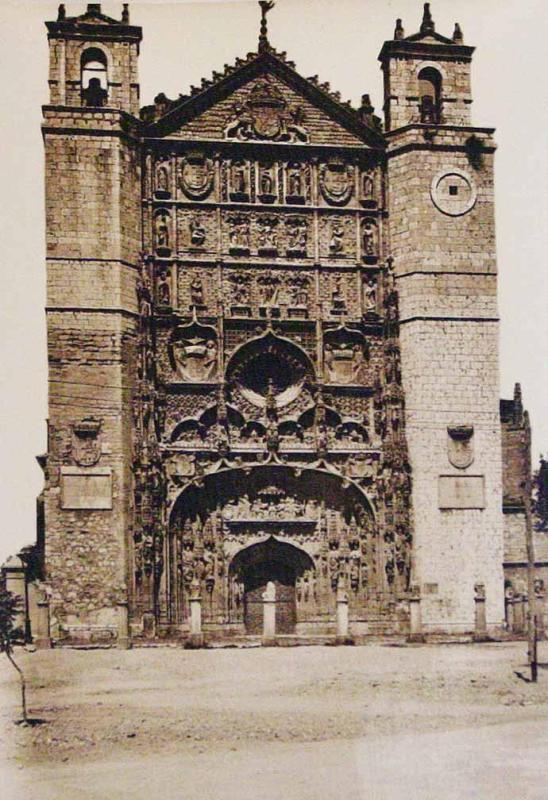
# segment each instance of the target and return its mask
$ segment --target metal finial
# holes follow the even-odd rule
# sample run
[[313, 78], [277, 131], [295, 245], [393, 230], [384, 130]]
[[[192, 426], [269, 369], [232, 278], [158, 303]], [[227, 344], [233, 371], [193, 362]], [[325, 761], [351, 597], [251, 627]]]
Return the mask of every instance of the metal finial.
[[268, 40], [268, 31], [267, 14], [275, 5], [275, 0], [259, 0], [259, 5], [261, 9], [261, 20], [259, 42], [259, 52], [263, 52], [269, 49], [270, 46]]
[[452, 39], [454, 43], [458, 44], [462, 44], [463, 42], [463, 34], [460, 26], [459, 23], [455, 23], [455, 26]]
[[122, 18], [122, 23], [127, 24], [129, 24], [130, 20], [129, 11], [129, 4], [127, 3], [123, 3]]
[[396, 40], [400, 40], [404, 38], [404, 29], [402, 24], [402, 20], [403, 19], [399, 18], [396, 20], [396, 24], [394, 32], [394, 39]]
[[432, 17], [430, 9], [430, 3], [425, 3], [424, 6], [423, 20], [421, 25], [420, 32], [422, 35], [426, 35], [431, 34], [435, 32], [435, 24]]

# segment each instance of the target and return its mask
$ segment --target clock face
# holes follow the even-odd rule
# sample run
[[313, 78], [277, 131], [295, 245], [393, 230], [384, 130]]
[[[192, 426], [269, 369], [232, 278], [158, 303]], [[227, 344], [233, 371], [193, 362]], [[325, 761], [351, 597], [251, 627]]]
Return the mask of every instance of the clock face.
[[440, 171], [432, 180], [430, 192], [433, 203], [440, 212], [450, 216], [460, 216], [466, 214], [474, 207], [477, 197], [477, 193], [472, 177], [461, 170], [454, 169]]

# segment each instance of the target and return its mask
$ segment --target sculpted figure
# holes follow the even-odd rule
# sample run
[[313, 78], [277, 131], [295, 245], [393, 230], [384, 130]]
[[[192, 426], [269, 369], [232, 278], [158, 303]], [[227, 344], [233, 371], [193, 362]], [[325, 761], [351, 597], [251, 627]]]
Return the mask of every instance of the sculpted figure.
[[158, 275], [157, 296], [159, 305], [169, 306], [171, 303], [171, 296], [170, 287], [167, 272], [164, 268]]
[[246, 167], [244, 163], [240, 162], [234, 162], [232, 169], [232, 183], [234, 192], [243, 194], [247, 193], [247, 182]]
[[204, 294], [203, 285], [201, 279], [196, 276], [192, 281], [190, 285], [191, 304], [194, 305], [200, 306], [204, 305]]
[[365, 172], [362, 177], [362, 195], [364, 199], [372, 199], [374, 192], [374, 185], [373, 174], [370, 172]]
[[169, 234], [168, 217], [166, 213], [162, 212], [156, 216], [155, 221], [156, 239], [158, 247], [169, 247]]
[[366, 220], [363, 224], [363, 251], [365, 255], [370, 256], [375, 255], [375, 248], [376, 230], [374, 222], [371, 220]]
[[202, 246], [205, 242], [206, 236], [206, 232], [205, 228], [199, 219], [192, 219], [190, 222], [190, 236], [191, 244], [197, 246]]
[[337, 254], [344, 251], [344, 230], [340, 222], [332, 222], [331, 229], [331, 236], [329, 246], [331, 254]]
[[273, 194], [274, 188], [272, 176], [270, 169], [264, 167], [261, 171], [261, 176], [260, 187], [261, 193], [266, 195]]
[[303, 192], [302, 191], [302, 182], [301, 169], [299, 165], [294, 165], [290, 167], [288, 177], [288, 194], [294, 196], [301, 196]]
[[376, 292], [376, 283], [374, 278], [370, 278], [364, 285], [364, 311], [375, 311], [377, 303]]

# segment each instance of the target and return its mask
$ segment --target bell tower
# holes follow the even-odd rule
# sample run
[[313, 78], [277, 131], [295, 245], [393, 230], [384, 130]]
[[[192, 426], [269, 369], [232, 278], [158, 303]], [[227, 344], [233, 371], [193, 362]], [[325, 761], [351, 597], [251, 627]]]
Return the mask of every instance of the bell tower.
[[52, 631], [55, 638], [89, 636], [96, 630], [126, 641], [127, 553], [131, 523], [131, 497], [132, 401], [136, 376], [134, 358], [138, 313], [136, 293], [141, 243], [140, 208], [140, 163], [138, 107], [137, 59], [142, 30], [130, 25], [127, 4], [119, 21], [102, 14], [100, 5], [90, 3], [83, 15], [68, 18], [62, 4], [56, 21], [47, 23], [50, 57], [50, 105], [44, 105], [42, 130], [45, 150], [47, 317], [49, 384], [48, 452], [46, 461], [45, 518], [48, 533], [45, 554], [46, 577], [52, 591]]
[[492, 129], [470, 127], [470, 71], [473, 48], [466, 46], [458, 23], [451, 38], [438, 34], [427, 2], [419, 33], [406, 37], [401, 20], [397, 21], [393, 39], [384, 43], [379, 58], [384, 75], [389, 194], [390, 244], [399, 302], [402, 377], [406, 401], [406, 431], [413, 474], [412, 498], [415, 526], [412, 581], [420, 595], [424, 630], [471, 631], [474, 623], [474, 593], [478, 586], [485, 588], [488, 626], [497, 627], [503, 620], [501, 453], [499, 413], [498, 325], [493, 194], [493, 161], [495, 148]]

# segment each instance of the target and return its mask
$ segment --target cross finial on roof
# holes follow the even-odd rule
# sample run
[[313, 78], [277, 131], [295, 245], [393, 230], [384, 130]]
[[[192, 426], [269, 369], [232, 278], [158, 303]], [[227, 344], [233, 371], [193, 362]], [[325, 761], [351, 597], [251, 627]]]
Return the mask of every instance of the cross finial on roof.
[[259, 42], [259, 52], [266, 52], [270, 47], [268, 40], [268, 35], [267, 14], [275, 5], [274, 0], [260, 0], [259, 5], [261, 9], [261, 20]]
[[431, 34], [435, 32], [435, 24], [432, 17], [430, 9], [430, 3], [424, 3], [424, 9], [423, 18], [420, 30], [420, 34], [426, 35]]

